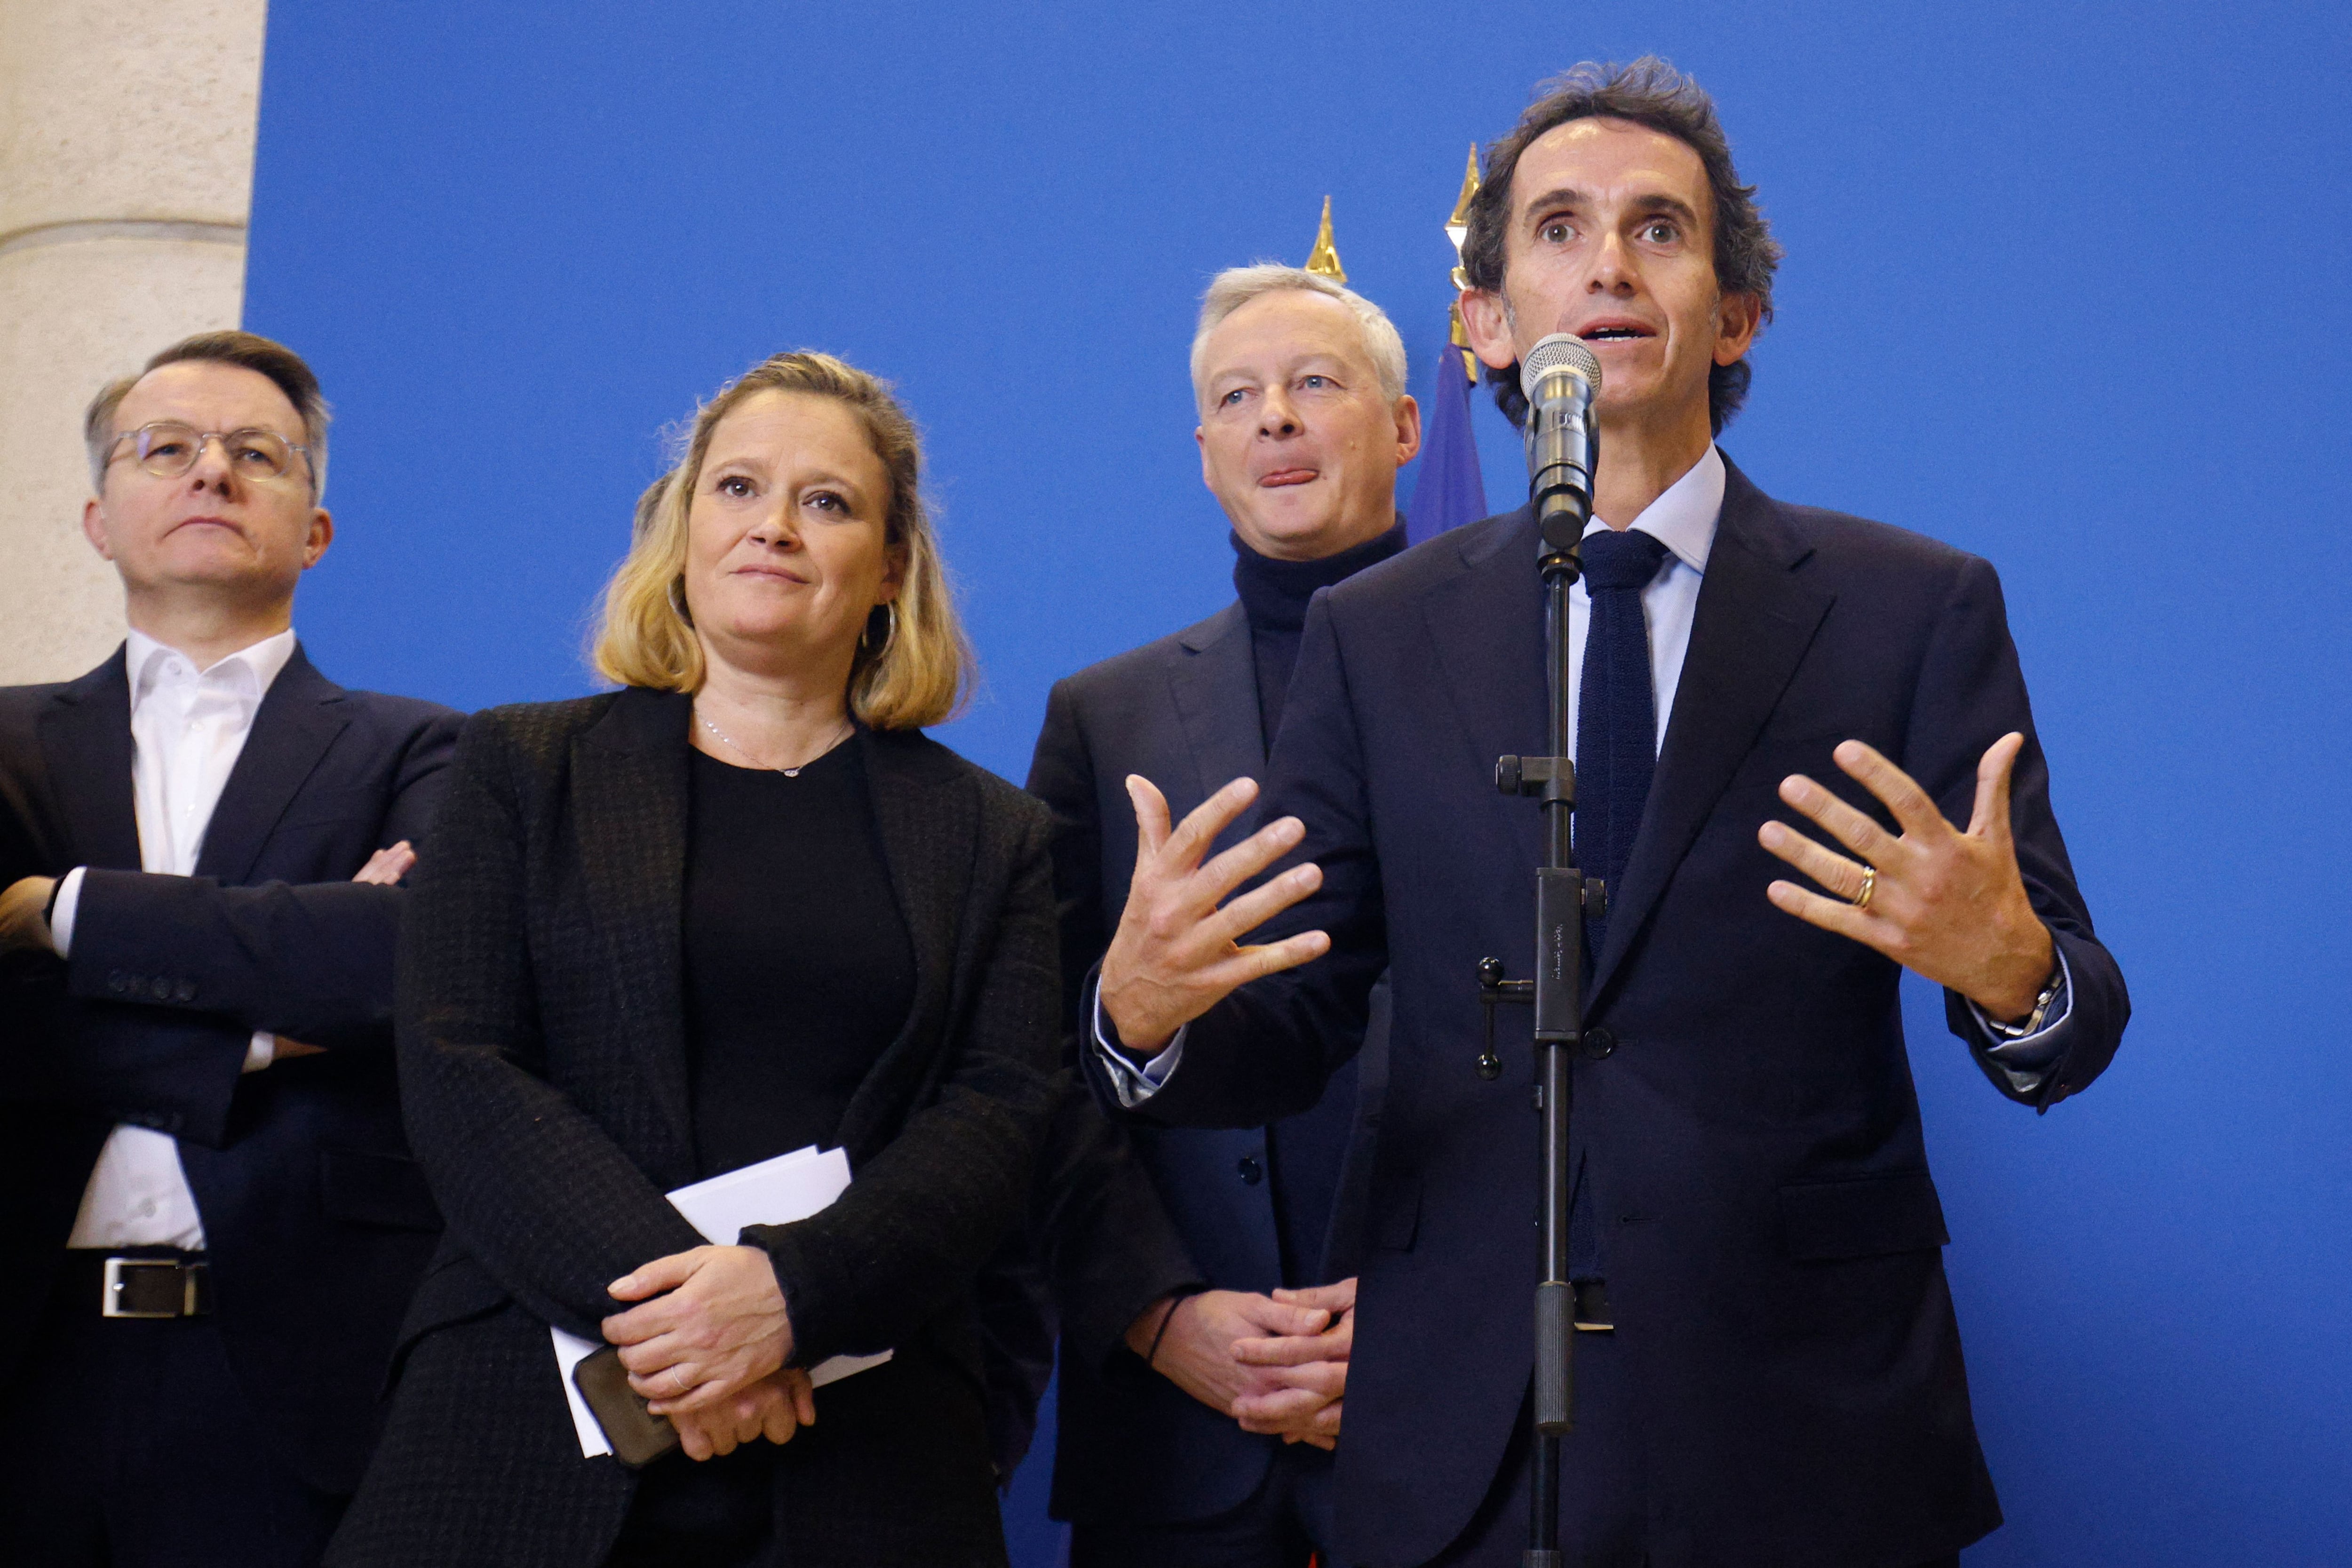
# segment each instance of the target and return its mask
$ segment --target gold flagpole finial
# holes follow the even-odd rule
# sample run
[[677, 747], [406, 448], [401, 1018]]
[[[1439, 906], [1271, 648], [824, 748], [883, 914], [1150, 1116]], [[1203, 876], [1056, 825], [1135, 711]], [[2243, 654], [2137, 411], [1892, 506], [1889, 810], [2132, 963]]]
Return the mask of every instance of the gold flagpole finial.
[[[1450, 276], [1457, 290], [1468, 288], [1468, 279], [1460, 263], [1462, 247], [1465, 240], [1471, 204], [1481, 184], [1476, 143], [1470, 146], [1465, 178], [1454, 212], [1444, 227], [1456, 251], [1457, 262]], [[1451, 307], [1450, 342], [1462, 351], [1465, 375], [1474, 384], [1478, 377], [1478, 364], [1469, 342], [1457, 303]]]
[[1331, 216], [1331, 197], [1327, 195], [1316, 239], [1305, 268], [1307, 271], [1331, 279], [1334, 282], [1345, 284], [1347, 277], [1334, 244]]
[[1465, 178], [1454, 209], [1444, 227], [1456, 252], [1457, 265], [1453, 277], [1458, 289], [1468, 286], [1459, 266], [1462, 247], [1465, 241], [1471, 204], [1481, 185], [1476, 147], [1475, 142], [1470, 148]]

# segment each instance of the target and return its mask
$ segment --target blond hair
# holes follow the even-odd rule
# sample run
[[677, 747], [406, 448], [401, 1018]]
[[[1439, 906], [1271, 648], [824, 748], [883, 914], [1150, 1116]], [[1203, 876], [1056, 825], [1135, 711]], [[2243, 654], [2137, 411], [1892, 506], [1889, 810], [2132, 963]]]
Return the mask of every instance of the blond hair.
[[886, 382], [826, 353], [803, 351], [774, 355], [741, 375], [699, 408], [684, 444], [684, 452], [607, 586], [591, 657], [598, 674], [625, 685], [694, 693], [705, 682], [705, 658], [686, 607], [684, 583], [691, 500], [715, 428], [728, 414], [761, 393], [782, 392], [830, 398], [855, 414], [890, 479], [885, 543], [903, 561], [900, 589], [894, 602], [875, 606], [853, 663], [847, 696], [855, 718], [876, 730], [917, 729], [952, 718], [968, 698], [973, 656], [957, 617], [935, 534], [919, 490], [921, 458], [919, 432]]

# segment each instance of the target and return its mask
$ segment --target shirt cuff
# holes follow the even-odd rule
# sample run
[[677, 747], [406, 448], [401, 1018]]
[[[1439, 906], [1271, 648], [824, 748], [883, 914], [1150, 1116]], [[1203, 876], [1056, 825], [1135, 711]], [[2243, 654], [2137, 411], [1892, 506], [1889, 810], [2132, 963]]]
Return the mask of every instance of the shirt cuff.
[[1103, 1008], [1097, 987], [1093, 995], [1093, 1045], [1122, 1107], [1133, 1110], [1161, 1089], [1178, 1067], [1189, 1025], [1180, 1027], [1166, 1047], [1139, 1068], [1120, 1050]]
[[1969, 1013], [1978, 1026], [1977, 1049], [1988, 1061], [2000, 1068], [2021, 1093], [2032, 1093], [2063, 1053], [2067, 1044], [2063, 1031], [2072, 1016], [2071, 971], [2062, 948], [2056, 950], [2060, 985], [2042, 1026], [2032, 1033], [2012, 1039], [2003, 1037], [1991, 1027], [1992, 1020], [1973, 1000], [1967, 1001]]
[[76, 867], [65, 874], [57, 890], [50, 912], [49, 924], [52, 944], [59, 958], [69, 958], [71, 943], [79, 900], [87, 867]]
[[246, 1058], [240, 1073], [250, 1073], [265, 1069], [273, 1064], [277, 1047], [277, 1037], [266, 1031], [256, 1031], [249, 1040]]

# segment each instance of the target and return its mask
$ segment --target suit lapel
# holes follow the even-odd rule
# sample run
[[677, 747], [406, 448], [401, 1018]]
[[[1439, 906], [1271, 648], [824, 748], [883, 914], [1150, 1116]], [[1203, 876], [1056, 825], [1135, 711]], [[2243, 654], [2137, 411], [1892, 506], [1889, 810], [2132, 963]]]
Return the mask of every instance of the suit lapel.
[[[1266, 757], [1253, 645], [1245, 615], [1238, 602], [1179, 636], [1181, 652], [1168, 671], [1171, 691], [1196, 770], [1196, 792], [1189, 801], [1171, 799], [1171, 820], [1180, 820], [1211, 794], [1238, 776], [1265, 781]], [[1219, 837], [1219, 849], [1244, 837], [1257, 826], [1261, 796]]]
[[572, 748], [572, 808], [591, 908], [612, 968], [629, 1038], [635, 1041], [660, 1113], [674, 1139], [680, 1169], [692, 1169], [694, 1144], [684, 1034], [682, 929], [689, 793], [688, 731], [689, 697], [631, 687], [623, 690], [604, 718], [574, 739]]
[[[1545, 669], [1542, 586], [1536, 570], [1537, 552], [1532, 511], [1524, 509], [1460, 531], [1463, 572], [1423, 596], [1428, 633], [1437, 651], [1444, 688], [1467, 742], [1471, 763], [1486, 777], [1501, 755], [1541, 753], [1547, 741], [1544, 686], [1528, 680], [1528, 672]], [[1531, 802], [1504, 803], [1510, 830], [1531, 870], [1542, 852], [1541, 813]]]
[[1727, 491], [1695, 615], [1691, 638], [1650, 798], [1620, 888], [1612, 889], [1605, 944], [1595, 964], [1591, 993], [1596, 1001], [1617, 972], [1641, 927], [1758, 737], [1834, 597], [1800, 580], [1791, 570], [1811, 552], [1791, 535], [1774, 504], [1728, 462]]
[[955, 770], [946, 752], [919, 734], [879, 733], [861, 728], [856, 737], [877, 836], [894, 899], [908, 931], [915, 965], [914, 1003], [895, 1038], [865, 1078], [844, 1113], [839, 1137], [854, 1160], [864, 1157], [877, 1132], [896, 1121], [927, 1043], [939, 1037], [938, 1022], [953, 1005], [960, 929], [971, 885], [973, 851], [978, 840], [980, 804], [976, 788]]
[[133, 752], [125, 652], [120, 647], [110, 659], [62, 689], [41, 714], [37, 731], [53, 795], [71, 840], [67, 848], [71, 862], [111, 869], [139, 870], [142, 864], [137, 827], [133, 777]]
[[267, 838], [351, 718], [342, 709], [344, 691], [317, 672], [299, 646], [263, 697], [250, 731], [219, 797], [201, 847], [194, 871], [234, 885], [248, 880]]

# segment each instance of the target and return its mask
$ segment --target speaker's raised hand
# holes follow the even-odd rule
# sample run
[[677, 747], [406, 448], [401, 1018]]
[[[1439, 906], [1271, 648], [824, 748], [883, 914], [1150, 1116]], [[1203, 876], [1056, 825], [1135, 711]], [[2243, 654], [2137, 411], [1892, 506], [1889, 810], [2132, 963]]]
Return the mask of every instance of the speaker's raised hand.
[[1297, 846], [1305, 832], [1297, 817], [1282, 817], [1203, 864], [1205, 851], [1258, 795], [1255, 780], [1235, 778], [1171, 828], [1166, 798], [1139, 773], [1125, 780], [1139, 822], [1138, 854], [1129, 900], [1101, 966], [1099, 990], [1103, 1008], [1127, 1048], [1150, 1056], [1164, 1048], [1178, 1029], [1245, 983], [1319, 957], [1330, 945], [1326, 932], [1310, 930], [1268, 944], [1244, 945], [1237, 940], [1320, 886], [1320, 869], [1310, 863], [1295, 867], [1237, 899], [1229, 895]]
[[1777, 908], [1872, 947], [1924, 977], [1968, 996], [1995, 1020], [2027, 1016], [2054, 963], [2053, 942], [2023, 886], [2011, 825], [2011, 773], [2025, 737], [2014, 731], [1995, 742], [1980, 759], [1971, 821], [1966, 831], [1954, 828], [1920, 784], [1875, 749], [1851, 739], [1835, 747], [1832, 759], [1885, 805], [1902, 830], [1897, 837], [1808, 777], [1791, 774], [1780, 785], [1780, 796], [1852, 853], [1843, 857], [1780, 822], [1767, 822], [1759, 832], [1762, 846], [1836, 896], [1829, 898], [1782, 879], [1769, 884], [1767, 895]]

